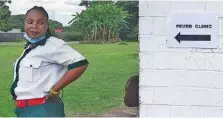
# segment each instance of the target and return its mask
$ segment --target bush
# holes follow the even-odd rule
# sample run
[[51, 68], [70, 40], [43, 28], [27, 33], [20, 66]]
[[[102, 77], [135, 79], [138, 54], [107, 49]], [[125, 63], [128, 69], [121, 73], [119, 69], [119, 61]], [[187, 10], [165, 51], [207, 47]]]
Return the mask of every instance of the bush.
[[119, 33], [119, 38], [123, 40], [124, 41], [137, 41], [138, 37], [138, 31], [139, 33], [138, 26], [139, 25], [136, 26], [132, 29], [122, 29]]
[[56, 32], [55, 34], [55, 38], [56, 37], [65, 41], [69, 41], [66, 39], [66, 32]]
[[84, 39], [82, 33], [78, 32], [66, 32], [65, 35], [66, 40], [71, 41], [83, 41]]
[[83, 44], [109, 44], [121, 42], [119, 40], [107, 41], [95, 41], [87, 40], [85, 41], [81, 41], [78, 43]]

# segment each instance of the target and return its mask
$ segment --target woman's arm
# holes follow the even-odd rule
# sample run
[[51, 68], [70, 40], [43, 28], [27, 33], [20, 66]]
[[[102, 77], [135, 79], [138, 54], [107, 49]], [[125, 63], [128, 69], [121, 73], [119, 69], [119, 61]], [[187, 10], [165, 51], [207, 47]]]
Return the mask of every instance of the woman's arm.
[[52, 89], [53, 91], [58, 92], [63, 88], [74, 81], [78, 78], [83, 74], [87, 67], [87, 65], [86, 65], [76, 68], [70, 70], [64, 74], [64, 75]]
[[74, 81], [80, 77], [85, 71], [88, 65], [86, 65], [76, 68], [70, 70], [66, 72], [62, 78], [56, 83], [58, 84], [55, 84], [51, 89], [53, 90], [50, 92], [49, 93], [46, 97], [45, 99], [47, 100], [49, 98], [56, 95], [56, 93], [55, 95], [52, 91], [57, 92], [59, 92], [62, 88], [66, 87], [66, 86]]

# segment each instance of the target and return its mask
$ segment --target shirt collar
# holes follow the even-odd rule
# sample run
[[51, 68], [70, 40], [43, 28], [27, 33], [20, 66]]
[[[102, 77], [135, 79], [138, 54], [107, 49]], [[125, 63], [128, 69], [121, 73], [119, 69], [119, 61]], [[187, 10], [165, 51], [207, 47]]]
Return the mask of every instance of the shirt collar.
[[[50, 36], [51, 35], [46, 34], [46, 37], [45, 38], [41, 40], [36, 43], [34, 43], [35, 47], [39, 46], [37, 45], [44, 46], [47, 40]], [[31, 43], [27, 41], [28, 42], [24, 45], [24, 49], [28, 47]]]

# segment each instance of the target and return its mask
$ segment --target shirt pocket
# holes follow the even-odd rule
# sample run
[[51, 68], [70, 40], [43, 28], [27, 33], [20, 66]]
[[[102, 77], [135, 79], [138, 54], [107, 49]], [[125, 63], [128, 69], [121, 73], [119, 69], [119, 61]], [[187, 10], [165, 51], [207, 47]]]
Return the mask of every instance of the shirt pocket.
[[41, 74], [40, 71], [41, 73], [41, 68], [42, 60], [25, 59], [24, 59], [21, 64], [20, 67], [20, 73], [19, 71], [20, 76], [19, 77], [26, 82], [33, 83], [40, 79]]

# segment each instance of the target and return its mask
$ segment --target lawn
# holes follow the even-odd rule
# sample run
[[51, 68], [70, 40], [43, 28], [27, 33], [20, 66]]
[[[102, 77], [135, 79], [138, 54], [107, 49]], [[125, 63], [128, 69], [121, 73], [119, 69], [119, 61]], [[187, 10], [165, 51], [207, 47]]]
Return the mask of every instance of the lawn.
[[[128, 45], [112, 44], [72, 44], [72, 47], [76, 49], [84, 55], [88, 60], [90, 64], [86, 72], [79, 79], [68, 86], [64, 90], [64, 95], [63, 99], [65, 104], [65, 108], [67, 116], [93, 116], [111, 110], [109, 109], [118, 108], [124, 106], [123, 99], [123, 90], [126, 82], [128, 78], [135, 74], [138, 74], [138, 43], [128, 43]], [[1, 78], [0, 87], [1, 92], [0, 97], [0, 117], [15, 117], [13, 112], [14, 108], [14, 104], [11, 97], [10, 92], [10, 88], [12, 81], [12, 64], [15, 59], [19, 56], [24, 46], [20, 44], [13, 45], [9, 44], [10, 45], [0, 45], [0, 80]]]

